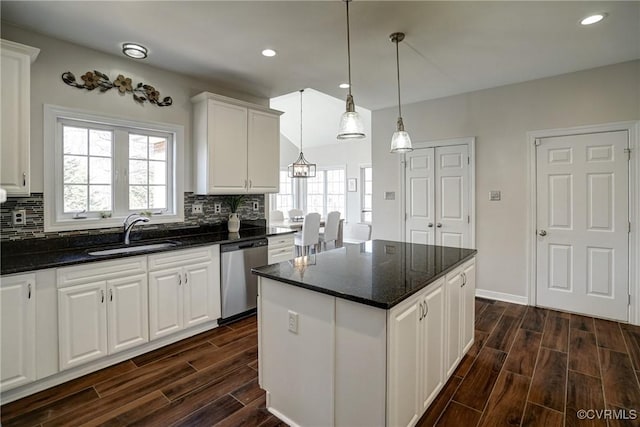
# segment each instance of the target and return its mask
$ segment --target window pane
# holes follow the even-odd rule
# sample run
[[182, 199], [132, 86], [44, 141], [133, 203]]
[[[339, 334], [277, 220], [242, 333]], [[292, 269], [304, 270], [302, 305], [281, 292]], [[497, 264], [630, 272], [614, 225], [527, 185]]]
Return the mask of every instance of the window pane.
[[155, 160], [166, 160], [167, 140], [164, 138], [153, 137], [149, 137], [149, 158]]
[[147, 184], [148, 174], [148, 169], [147, 171], [148, 163], [146, 160], [129, 160], [129, 184]]
[[112, 150], [112, 132], [108, 131], [91, 129], [89, 132], [90, 143], [89, 144], [90, 151], [90, 155], [95, 156], [105, 156], [110, 157]]
[[64, 185], [63, 195], [64, 203], [64, 213], [81, 211], [87, 209], [87, 186], [83, 185]]
[[111, 184], [111, 159], [102, 157], [89, 157], [90, 182], [92, 184]]
[[129, 210], [146, 209], [148, 208], [147, 197], [147, 186], [129, 186]]
[[363, 209], [369, 209], [369, 211], [372, 207], [372, 196], [370, 195], [365, 195], [364, 198], [363, 205]]
[[372, 220], [372, 213], [370, 212], [364, 212], [362, 218], [363, 222], [370, 223]]
[[149, 164], [149, 184], [166, 184], [166, 162], [150, 161]]
[[148, 157], [147, 148], [148, 144], [147, 143], [148, 137], [143, 135], [129, 134], [129, 159], [147, 159]]
[[97, 212], [98, 211], [111, 211], [111, 187], [108, 185], [92, 185], [88, 188], [90, 188], [89, 207], [89, 211]]
[[166, 209], [166, 198], [167, 186], [150, 186], [149, 189], [149, 208], [158, 209]]
[[84, 155], [88, 154], [87, 147], [87, 129], [68, 126], [63, 126], [63, 154], [75, 154]]
[[65, 155], [63, 160], [64, 164], [63, 177], [64, 183], [88, 183], [87, 160], [88, 158], [84, 156], [75, 156]]

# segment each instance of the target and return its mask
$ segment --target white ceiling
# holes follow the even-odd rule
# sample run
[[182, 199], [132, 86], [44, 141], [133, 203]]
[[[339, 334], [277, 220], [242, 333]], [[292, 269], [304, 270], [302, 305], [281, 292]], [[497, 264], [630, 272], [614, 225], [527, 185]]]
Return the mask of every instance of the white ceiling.
[[[578, 1], [559, 2], [479, 1], [356, 1], [351, 3], [353, 90], [356, 103], [372, 110], [396, 105], [395, 47], [387, 38], [392, 32], [404, 31], [407, 39], [400, 46], [403, 104], [586, 69], [640, 58], [640, 2]], [[135, 41], [146, 45], [150, 51], [147, 64], [209, 80], [252, 95], [269, 98], [292, 92], [302, 87], [310, 87], [342, 99], [346, 91], [336, 86], [346, 80], [345, 10], [343, 1], [112, 1], [1, 1], [2, 20], [45, 34], [118, 55], [122, 41]], [[605, 21], [590, 27], [580, 27], [579, 19], [594, 11], [606, 11], [609, 15]], [[265, 58], [259, 54], [267, 46], [279, 51], [275, 58]]]

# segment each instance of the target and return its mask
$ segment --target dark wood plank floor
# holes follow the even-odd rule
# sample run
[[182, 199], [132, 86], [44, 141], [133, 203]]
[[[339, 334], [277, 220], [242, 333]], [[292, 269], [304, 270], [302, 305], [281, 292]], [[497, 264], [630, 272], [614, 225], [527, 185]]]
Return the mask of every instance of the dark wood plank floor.
[[[624, 411], [617, 414], [631, 414], [630, 410], [640, 411], [640, 328], [633, 326], [554, 311], [480, 299], [476, 299], [476, 342], [419, 423], [418, 426], [627, 426], [640, 425], [639, 420], [579, 420], [575, 412], [581, 409]], [[257, 329], [255, 316], [187, 339], [0, 407], [2, 426], [128, 426], [285, 426], [265, 409], [265, 393], [257, 386]]]

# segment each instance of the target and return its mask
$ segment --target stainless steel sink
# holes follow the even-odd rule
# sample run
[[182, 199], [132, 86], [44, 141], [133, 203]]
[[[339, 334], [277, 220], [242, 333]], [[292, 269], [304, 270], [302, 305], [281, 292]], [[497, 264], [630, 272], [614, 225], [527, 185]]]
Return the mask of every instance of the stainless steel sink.
[[110, 249], [100, 250], [88, 252], [88, 255], [95, 256], [99, 256], [121, 254], [133, 253], [137, 252], [158, 250], [162, 249], [166, 249], [178, 246], [180, 243], [172, 242], [162, 242], [160, 243], [149, 244], [130, 246], [126, 246]]

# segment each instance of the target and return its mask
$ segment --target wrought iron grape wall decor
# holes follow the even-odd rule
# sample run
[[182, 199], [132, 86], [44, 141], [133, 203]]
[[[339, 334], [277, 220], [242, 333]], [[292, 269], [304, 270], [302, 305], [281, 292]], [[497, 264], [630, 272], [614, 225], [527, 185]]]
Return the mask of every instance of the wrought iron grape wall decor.
[[77, 82], [74, 74], [69, 71], [63, 73], [61, 77], [64, 83], [70, 86], [91, 91], [97, 89], [101, 92], [105, 92], [115, 87], [122, 94], [129, 92], [132, 93], [134, 101], [142, 104], [147, 101], [160, 107], [172, 105], [172, 97], [165, 97], [160, 100], [160, 93], [153, 86], [145, 84], [141, 82], [134, 87], [130, 78], [127, 78], [120, 74], [113, 82], [109, 77], [100, 71], [95, 70], [87, 72], [81, 76], [82, 83]]

